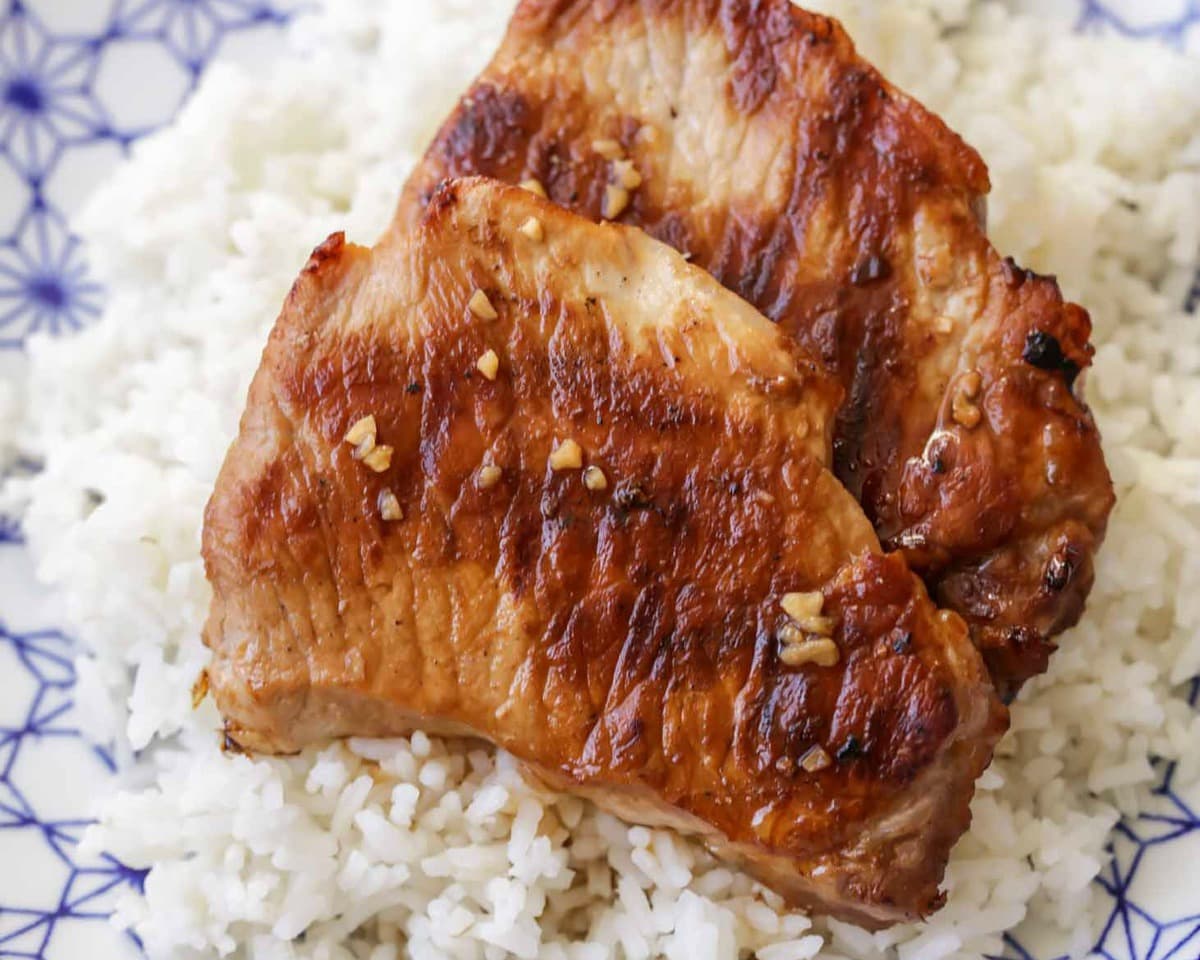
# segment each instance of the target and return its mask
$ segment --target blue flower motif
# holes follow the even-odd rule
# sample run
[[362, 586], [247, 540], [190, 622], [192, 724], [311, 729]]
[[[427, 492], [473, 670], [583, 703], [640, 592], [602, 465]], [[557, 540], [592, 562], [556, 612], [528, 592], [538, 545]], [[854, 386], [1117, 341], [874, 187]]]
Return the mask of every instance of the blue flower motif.
[[[1200, 844], [1200, 814], [1174, 787], [1175, 764], [1165, 764], [1161, 782], [1148, 806], [1137, 818], [1125, 820], [1117, 826], [1109, 849], [1114, 857], [1098, 881], [1113, 900], [1113, 909], [1097, 940], [1096, 954], [1109, 960], [1132, 958], [1139, 960], [1193, 960], [1200, 955], [1200, 901], [1185, 894], [1183, 899], [1191, 901], [1192, 909], [1155, 898], [1148, 900], [1138, 890], [1138, 880], [1142, 871], [1150, 868], [1155, 876], [1163, 876], [1163, 857], [1170, 859]], [[1193, 680], [1191, 696], [1194, 705], [1199, 683]]]
[[[102, 62], [109, 47], [123, 40], [148, 41], [163, 50], [184, 69], [192, 84], [230, 31], [285, 22], [285, 14], [267, 2], [244, 0], [93, 0], [114, 5], [103, 28], [92, 35], [53, 33], [26, 0], [0, 0], [0, 162], [16, 173], [23, 192], [13, 221], [0, 224], [0, 348], [20, 349], [31, 332], [57, 333], [82, 326], [99, 314], [102, 290], [89, 276], [81, 241], [71, 233], [65, 215], [51, 205], [47, 182], [67, 152], [105, 140], [125, 148], [147, 129], [120, 129], [96, 92]], [[77, 845], [87, 821], [77, 815], [87, 806], [62, 795], [44, 775], [60, 768], [104, 774], [114, 769], [111, 755], [90, 743], [73, 718], [75, 677], [70, 640], [54, 629], [19, 633], [0, 626], [0, 878], [12, 862], [33, 862], [38, 879], [21, 904], [0, 899], [0, 956], [38, 960], [75, 956], [81, 922], [89, 943], [105, 928], [119, 892], [142, 889], [146, 874], [105, 855], [84, 858]], [[0, 546], [24, 542], [18, 520], [0, 514]], [[35, 464], [17, 464], [16, 469], [37, 469]], [[52, 886], [41, 889], [48, 875]]]
[[24, 543], [24, 539], [19, 522], [16, 518], [11, 517], [0, 514], [0, 545], [20, 545]]
[[73, 721], [71, 693], [76, 680], [69, 639], [57, 631], [11, 632], [0, 623], [0, 652], [22, 675], [6, 677], [6, 692], [24, 699], [15, 713], [9, 701], [0, 715], [0, 838], [21, 837], [32, 840], [58, 865], [58, 895], [38, 907], [0, 905], [0, 957], [44, 958], [57, 928], [70, 921], [106, 919], [111, 912], [115, 895], [125, 889], [142, 890], [146, 872], [126, 866], [107, 854], [85, 860], [76, 849], [87, 819], [44, 817], [30, 799], [18, 773], [23, 757], [53, 741], [71, 744], [76, 763], [111, 766], [101, 754], [85, 746]]
[[27, 213], [13, 235], [0, 243], [0, 347], [19, 347], [30, 334], [43, 331], [53, 333], [78, 328], [99, 314], [102, 288], [90, 279], [79, 239], [71, 234], [60, 216], [35, 199], [33, 208]]
[[119, 0], [113, 15], [112, 32], [129, 39], [156, 40], [164, 45], [190, 73], [194, 83], [207, 63], [214, 55], [224, 35], [231, 31], [263, 24], [283, 24], [288, 16], [262, 0]]
[[1005, 949], [1003, 955], [989, 956], [985, 960], [1068, 960], [1067, 956], [1063, 955], [1055, 958], [1047, 957], [1038, 957], [1029, 952], [1012, 934], [1006, 934], [1003, 938]]
[[22, 0], [10, 0], [8, 12], [0, 23], [0, 146], [10, 161], [36, 192], [66, 147], [101, 136], [109, 130], [108, 116], [90, 89], [96, 66], [95, 45], [77, 39], [51, 36]]

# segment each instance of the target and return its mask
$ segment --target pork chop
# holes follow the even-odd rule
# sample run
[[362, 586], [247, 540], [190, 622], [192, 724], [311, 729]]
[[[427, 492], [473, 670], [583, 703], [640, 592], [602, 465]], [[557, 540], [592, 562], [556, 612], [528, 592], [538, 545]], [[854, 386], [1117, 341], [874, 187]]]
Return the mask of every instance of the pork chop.
[[1076, 377], [1090, 364], [1090, 321], [1083, 309], [1064, 301], [1055, 282], [1005, 261], [988, 243], [982, 222], [989, 176], [981, 159], [938, 119], [886, 81], [860, 57], [838, 23], [775, 0], [523, 0], [498, 52], [446, 123], [407, 184], [394, 231], [405, 234], [442, 178], [478, 174], [523, 183], [587, 217], [638, 225], [686, 254], [788, 331], [846, 387], [835, 430], [835, 472], [864, 508], [888, 550], [902, 550], [939, 602], [964, 616], [999, 688], [1008, 694], [1046, 667], [1054, 636], [1077, 620], [1093, 580], [1093, 558], [1114, 499], [1097, 432]]
[[326, 736], [392, 736], [416, 727], [486, 738], [515, 754], [542, 778], [636, 821], [679, 826], [797, 902], [874, 927], [926, 915], [941, 903], [938, 888], [950, 847], [967, 826], [974, 781], [988, 762], [1006, 716], [959, 616], [936, 609], [900, 554], [884, 554], [864, 513], [826, 466], [840, 389], [798, 343], [668, 247], [631, 228], [594, 224], [518, 189], [478, 180], [444, 185], [409, 239], [369, 250], [332, 237], [316, 251], [289, 295], [250, 391], [247, 408], [207, 509], [202, 548], [214, 595], [204, 638], [214, 653], [209, 680], [233, 741], [252, 750], [287, 753]]

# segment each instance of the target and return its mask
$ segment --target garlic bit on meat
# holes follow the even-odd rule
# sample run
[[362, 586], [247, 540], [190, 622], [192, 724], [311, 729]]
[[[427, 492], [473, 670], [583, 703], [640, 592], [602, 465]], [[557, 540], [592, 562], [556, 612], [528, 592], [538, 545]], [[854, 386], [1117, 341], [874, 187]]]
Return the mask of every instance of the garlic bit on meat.
[[344, 436], [344, 441], [355, 448], [351, 456], [358, 460], [362, 460], [375, 449], [377, 434], [377, 424], [373, 415], [368, 415], [361, 418], [351, 425]]
[[547, 193], [543, 185], [539, 180], [531, 178], [523, 181], [519, 184], [520, 188], [536, 195], [543, 199], [548, 199]]
[[808, 773], [815, 773], [830, 767], [832, 760], [828, 753], [819, 745], [815, 745], [804, 754], [800, 761], [801, 768]]
[[490, 463], [481, 466], [476, 475], [476, 485], [479, 490], [486, 490], [492, 488], [499, 482], [502, 476], [502, 470], [499, 466]]
[[384, 489], [379, 493], [378, 504], [381, 518], [385, 521], [390, 522], [402, 520], [404, 516], [403, 510], [395, 493], [389, 489]]
[[362, 462], [376, 473], [383, 473], [390, 468], [394, 451], [392, 446], [384, 445], [377, 445], [368, 453], [362, 457]]
[[832, 619], [822, 615], [824, 600], [822, 593], [818, 591], [810, 592], [793, 592], [785, 594], [781, 600], [781, 607], [796, 625], [806, 632], [821, 637], [832, 637], [834, 624]]
[[473, 293], [468, 303], [469, 309], [476, 317], [486, 320], [497, 320], [498, 314], [487, 295], [482, 289], [476, 289]]
[[498, 356], [494, 350], [489, 349], [479, 357], [477, 361], [476, 366], [480, 373], [489, 381], [495, 381], [497, 377], [499, 368], [499, 360]]
[[578, 469], [583, 465], [583, 451], [579, 444], [573, 439], [567, 439], [558, 445], [551, 453], [549, 459], [549, 467], [555, 471], [562, 471]]
[[625, 159], [616, 161], [613, 165], [613, 178], [615, 183], [626, 190], [634, 190], [642, 184], [642, 177], [635, 167], [632, 160]]
[[534, 243], [540, 243], [545, 237], [543, 225], [537, 217], [529, 216], [521, 225], [518, 229], [521, 234]]
[[615, 220], [627, 208], [630, 199], [629, 190], [618, 184], [608, 184], [605, 188], [602, 210], [603, 217], [608, 220]]
[[603, 471], [598, 467], [593, 465], [588, 467], [584, 472], [583, 477], [583, 482], [586, 489], [592, 492], [600, 492], [607, 489], [608, 483], [607, 478]]
[[783, 624], [778, 633], [780, 659], [786, 666], [797, 667], [811, 663], [823, 667], [835, 666], [840, 658], [840, 650], [832, 637], [834, 630], [834, 622], [832, 618], [822, 615], [824, 598], [820, 591], [786, 593], [781, 600], [781, 605], [790, 622]]
[[378, 434], [376, 421], [374, 415], [368, 415], [359, 419], [349, 428], [344, 436], [344, 441], [354, 447], [351, 457], [360, 461], [377, 473], [381, 473], [389, 469], [394, 450], [391, 446], [377, 444]]
[[609, 138], [594, 140], [591, 147], [599, 154], [606, 159], [611, 161], [620, 159], [623, 155], [624, 151], [619, 141]]
[[613, 139], [601, 139], [593, 142], [593, 149], [610, 163], [609, 181], [606, 185], [602, 203], [602, 216], [609, 221], [619, 217], [629, 205], [631, 198], [631, 193], [643, 184], [643, 177], [637, 169], [633, 160], [626, 157], [624, 149], [620, 143]]
[[[799, 667], [810, 663], [824, 667], [836, 666], [840, 658], [840, 650], [832, 639], [807, 637], [793, 625], [787, 624], [780, 633], [781, 644], [779, 654], [781, 662], [790, 667]], [[798, 639], [792, 640], [786, 637], [791, 630], [796, 632]]]

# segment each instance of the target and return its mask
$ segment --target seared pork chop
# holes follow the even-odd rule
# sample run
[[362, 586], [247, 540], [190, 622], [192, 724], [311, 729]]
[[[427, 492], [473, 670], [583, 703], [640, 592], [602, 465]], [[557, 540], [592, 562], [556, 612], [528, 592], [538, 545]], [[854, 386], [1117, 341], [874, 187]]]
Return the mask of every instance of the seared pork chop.
[[981, 159], [938, 119], [895, 88], [861, 59], [839, 24], [778, 0], [523, 0], [500, 49], [444, 126], [405, 189], [394, 232], [405, 234], [442, 178], [474, 174], [536, 183], [555, 201], [587, 216], [637, 225], [682, 251], [788, 331], [846, 387], [835, 431], [836, 474], [862, 504], [887, 549], [902, 550], [939, 601], [964, 615], [999, 687], [1008, 694], [1046, 667], [1054, 636], [1077, 620], [1093, 579], [1093, 557], [1114, 499], [1098, 435], [1075, 378], [1090, 363], [1090, 320], [1082, 309], [1064, 301], [1055, 283], [1002, 259], [988, 243], [982, 223], [988, 176]]
[[960, 617], [936, 609], [900, 554], [884, 554], [865, 515], [826, 466], [840, 389], [794, 340], [665, 245], [632, 228], [594, 224], [523, 191], [476, 179], [443, 186], [410, 237], [369, 251], [334, 236], [315, 252], [287, 299], [250, 392], [247, 409], [206, 513], [203, 552], [215, 594], [204, 638], [214, 652], [210, 683], [233, 740], [250, 749], [284, 753], [329, 735], [393, 736], [416, 727], [486, 738], [512, 752], [544, 779], [637, 821], [674, 825], [696, 834], [794, 901], [872, 926], [925, 915], [940, 905], [938, 887], [950, 847], [969, 823], [968, 803], [1005, 718]]

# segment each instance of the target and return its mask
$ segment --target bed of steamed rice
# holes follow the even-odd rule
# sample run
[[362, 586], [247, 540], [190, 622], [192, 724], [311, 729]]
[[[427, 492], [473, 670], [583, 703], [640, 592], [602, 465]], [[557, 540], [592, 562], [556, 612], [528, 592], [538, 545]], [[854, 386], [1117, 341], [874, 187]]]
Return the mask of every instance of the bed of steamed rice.
[[212, 69], [176, 126], [141, 144], [133, 161], [95, 197], [82, 224], [110, 293], [104, 320], [74, 339], [36, 342], [25, 422], [15, 432], [46, 470], [8, 492], [26, 503], [26, 529], [42, 578], [60, 588], [68, 617], [91, 655], [81, 666], [81, 693], [100, 735], [117, 739], [126, 761], [127, 790], [105, 802], [88, 842], [150, 871], [143, 897], [128, 896], [120, 910], [153, 957], [364, 958], [422, 957], [667, 958], [713, 960], [756, 952], [761, 960], [979, 957], [1000, 951], [1000, 933], [1017, 925], [1040, 942], [1077, 953], [1091, 944], [1096, 877], [1118, 811], [1135, 811], [1154, 777], [1150, 756], [1181, 759], [1177, 783], [1196, 778], [1200, 724], [1180, 686], [1200, 670], [1200, 378], [1200, 338], [1181, 307], [1200, 249], [1200, 68], [1158, 50], [1064, 35], [1060, 26], [1014, 16], [999, 5], [936, 0], [819, 4], [843, 16], [867, 56], [957, 127], [984, 154], [992, 171], [991, 232], [1002, 250], [1061, 278], [1067, 293], [1092, 309], [1098, 355], [1087, 385], [1120, 493], [1086, 619], [1066, 637], [1049, 675], [1033, 683], [1013, 708], [1013, 730], [978, 789], [972, 830], [956, 850], [947, 877], [949, 905], [929, 923], [875, 934], [806, 918], [673, 833], [628, 826], [572, 798], [544, 794], [523, 782], [509, 759], [472, 745], [427, 738], [334, 744], [283, 760], [222, 755], [211, 705], [192, 712], [188, 690], [205, 660], [198, 638], [209, 595], [197, 550], [202, 511], [271, 321], [307, 249], [337, 228], [368, 242], [387, 222], [401, 181], [441, 117], [496, 43], [510, 2], [415, 4], [339, 0], [332, 13], [300, 21], [292, 30], [293, 54], [259, 71]]

